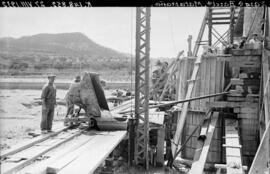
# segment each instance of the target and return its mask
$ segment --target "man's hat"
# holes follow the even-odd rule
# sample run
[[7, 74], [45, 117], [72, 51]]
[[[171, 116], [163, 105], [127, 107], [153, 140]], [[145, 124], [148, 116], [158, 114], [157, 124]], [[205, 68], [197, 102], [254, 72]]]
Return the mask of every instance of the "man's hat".
[[48, 74], [47, 76], [48, 78], [52, 77], [56, 77], [56, 75], [54, 74]]
[[162, 63], [159, 59], [156, 63], [156, 66], [162, 66]]
[[77, 75], [75, 78], [75, 80], [81, 80], [81, 76]]

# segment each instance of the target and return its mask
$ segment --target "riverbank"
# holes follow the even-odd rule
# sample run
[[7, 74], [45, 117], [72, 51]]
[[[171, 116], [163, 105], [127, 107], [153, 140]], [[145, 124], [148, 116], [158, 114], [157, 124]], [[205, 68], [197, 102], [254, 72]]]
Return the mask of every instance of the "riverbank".
[[[17, 77], [15, 78], [1, 78], [0, 81], [0, 89], [15, 89], [34, 90], [38, 90], [42, 89], [43, 85], [48, 82], [46, 78], [27, 78]], [[122, 81], [117, 81], [115, 82], [106, 82], [106, 84], [103, 88], [107, 90], [112, 89], [125, 89], [134, 90], [134, 83]], [[57, 89], [61, 89], [66, 90], [69, 88], [70, 83], [74, 82], [73, 81], [73, 79], [61, 79], [57, 78], [55, 82], [55, 84], [57, 87]]]

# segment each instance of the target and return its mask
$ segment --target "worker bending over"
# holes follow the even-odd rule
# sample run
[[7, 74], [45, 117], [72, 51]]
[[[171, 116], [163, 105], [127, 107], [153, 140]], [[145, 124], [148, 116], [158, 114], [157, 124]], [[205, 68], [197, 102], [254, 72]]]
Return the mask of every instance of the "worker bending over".
[[75, 93], [77, 92], [76, 91], [78, 90], [76, 90], [80, 84], [81, 78], [79, 75], [75, 77], [74, 83], [71, 83], [68, 91], [65, 97], [67, 110], [66, 114], [66, 118], [69, 114], [73, 114], [74, 112], [74, 104], [72, 102], [74, 99], [73, 98], [80, 95]]

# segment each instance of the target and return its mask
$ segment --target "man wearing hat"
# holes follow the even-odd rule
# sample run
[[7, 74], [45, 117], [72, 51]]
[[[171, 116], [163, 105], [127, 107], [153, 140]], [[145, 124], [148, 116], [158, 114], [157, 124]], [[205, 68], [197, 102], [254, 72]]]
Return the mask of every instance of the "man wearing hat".
[[262, 48], [261, 47], [262, 44], [257, 33], [253, 33], [255, 34], [252, 34], [252, 37], [249, 41], [250, 44], [253, 44], [253, 48], [256, 49]]
[[41, 97], [42, 101], [42, 111], [41, 128], [41, 132], [44, 133], [48, 132], [52, 132], [52, 125], [54, 114], [54, 108], [56, 104], [56, 88], [54, 84], [54, 81], [56, 76], [51, 74], [52, 75], [48, 75], [48, 83], [43, 86], [42, 91]]

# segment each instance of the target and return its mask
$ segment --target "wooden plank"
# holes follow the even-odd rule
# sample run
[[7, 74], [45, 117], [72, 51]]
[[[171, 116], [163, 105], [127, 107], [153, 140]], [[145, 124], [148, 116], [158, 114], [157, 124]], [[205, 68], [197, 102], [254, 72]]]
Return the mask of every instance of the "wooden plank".
[[198, 161], [200, 157], [200, 153], [201, 154], [205, 139], [206, 139], [208, 127], [209, 127], [210, 120], [208, 119], [209, 120], [205, 120], [201, 128], [200, 134], [197, 139], [195, 154], [194, 153], [193, 161]]
[[41, 135], [34, 138], [30, 140], [17, 145], [13, 147], [12, 148], [1, 152], [1, 156], [0, 157], [2, 159], [10, 155], [14, 154], [18, 152], [26, 149], [32, 146], [48, 139], [51, 137], [55, 136], [60, 133], [68, 129], [68, 127], [63, 127], [63, 125], [62, 123], [60, 128], [59, 126], [56, 130], [55, 128], [55, 132], [48, 134], [41, 134]]
[[157, 147], [157, 151], [156, 162], [158, 166], [163, 166], [164, 164], [164, 147], [165, 133], [165, 129], [166, 128], [162, 127], [158, 129]]
[[[217, 168], [222, 169], [226, 169], [226, 165], [224, 164], [214, 164], [214, 167]], [[243, 170], [247, 171], [248, 167], [247, 166], [243, 166]]]
[[[202, 61], [200, 69], [200, 71], [201, 75], [200, 73], [201, 79], [200, 81], [201, 85], [200, 84], [201, 88], [199, 92], [200, 97], [201, 96], [205, 95], [204, 91], [205, 91], [206, 75], [206, 62], [204, 61]], [[205, 106], [205, 101], [201, 100], [200, 101], [200, 106], [203, 107]]]
[[49, 158], [36, 164], [32, 165], [27, 168], [22, 170], [21, 172], [27, 174], [45, 174], [48, 166], [53, 163], [57, 162], [64, 156], [70, 153], [71, 153], [77, 149], [82, 147], [83, 146], [92, 139], [95, 138], [92, 136], [82, 135], [75, 139], [74, 142], [75, 143], [68, 143], [70, 144], [63, 146], [65, 147], [60, 146], [59, 148], [61, 148], [55, 152], [50, 154], [46, 154], [46, 156], [49, 156]]
[[238, 108], [237, 112], [244, 114], [247, 113], [252, 114], [256, 114], [256, 116], [258, 112], [258, 108], [243, 107], [239, 108]]
[[[86, 152], [90, 149], [96, 146], [96, 141], [101, 137], [103, 136], [98, 134], [94, 135], [96, 134], [92, 135], [91, 134], [92, 138], [87, 143], [71, 152], [72, 153], [67, 153], [59, 158], [55, 162], [48, 165], [47, 168], [47, 173], [57, 173], [62, 169], [68, 165], [73, 161], [75, 160]], [[102, 138], [106, 138], [106, 136], [105, 136]]]
[[241, 154], [241, 150], [239, 142], [239, 138], [235, 138], [234, 136], [238, 136], [238, 121], [234, 119], [230, 119], [226, 118], [225, 121], [225, 131], [226, 155], [227, 170], [227, 174], [239, 174], [244, 173], [242, 166]]
[[270, 126], [270, 122], [269, 122], [264, 133], [258, 149], [249, 171], [249, 174], [254, 174], [254, 173], [258, 174], [262, 174], [267, 173], [267, 169], [268, 170], [268, 174], [270, 169], [267, 163], [268, 159], [269, 160], [268, 156], [266, 152], [267, 152], [267, 148], [269, 148], [269, 139]]
[[[206, 62], [206, 72], [205, 77], [206, 75], [205, 84], [205, 88], [204, 95], [206, 95], [210, 94], [211, 77], [211, 58], [205, 57], [204, 59]], [[207, 100], [202, 100], [205, 102], [210, 101], [209, 99], [205, 99]]]
[[[197, 81], [195, 85], [195, 88], [194, 93], [196, 97], [200, 95], [200, 91], [202, 83], [201, 85], [201, 71], [202, 69], [200, 68], [197, 75], [198, 80]], [[199, 110], [202, 108], [204, 107], [201, 107], [201, 102], [200, 100], [196, 100], [195, 103], [194, 109]]]
[[252, 55], [254, 56], [258, 56], [262, 55], [262, 50], [260, 49], [232, 49], [232, 54], [235, 55], [245, 56], [243, 55], [248, 56]]
[[[222, 64], [223, 66], [222, 62], [217, 59], [216, 60], [216, 66], [217, 66], [215, 74], [215, 91], [213, 92], [217, 93], [222, 91], [223, 89], [222, 78], [223, 80], [223, 71]], [[215, 101], [219, 99], [219, 97], [215, 97], [214, 99]]]
[[[197, 81], [198, 77], [200, 69], [199, 69], [197, 74], [196, 81], [195, 83], [194, 81], [194, 85], [193, 90], [191, 94], [191, 97], [195, 97], [196, 95], [196, 85], [198, 81], [198, 79]], [[189, 104], [189, 108], [195, 108], [195, 102], [197, 101], [191, 101]], [[189, 73], [187, 74], [190, 75], [190, 73], [193, 73], [189, 71], [192, 71], [191, 67], [189, 66], [187, 70], [188, 70]], [[191, 79], [190, 79], [186, 82], [189, 82], [186, 84], [188, 84], [193, 80]]]
[[126, 131], [116, 131], [114, 132], [109, 132], [106, 134], [104, 134], [95, 140], [96, 145], [91, 147], [91, 148], [82, 155], [68, 165], [58, 172], [60, 174], [75, 174], [73, 173], [86, 174], [93, 173], [96, 168], [100, 165], [113, 150], [120, 142], [125, 136], [126, 135]]
[[218, 60], [222, 61], [235, 62], [261, 62], [261, 56], [244, 55], [239, 56], [233, 55], [235, 56], [225, 56], [227, 57], [222, 56], [218, 56]]
[[[212, 118], [208, 128], [207, 135], [205, 141], [203, 143], [203, 148], [202, 149], [200, 155], [196, 156], [196, 158], [199, 157], [198, 159], [193, 160], [193, 162], [191, 168], [189, 172], [189, 174], [199, 174], [203, 173], [204, 168], [207, 157], [210, 147], [212, 139], [218, 118], [219, 114], [218, 112], [214, 112], [212, 116]], [[200, 142], [198, 143], [202, 143], [202, 142]], [[195, 158], [195, 156], [193, 157]]]
[[261, 64], [260, 62], [254, 62], [246, 61], [244, 62], [233, 62], [231, 63], [232, 67], [237, 68], [260, 68]]
[[232, 13], [228, 11], [229, 12], [213, 12], [212, 15], [224, 15]]
[[130, 109], [132, 105], [133, 106], [134, 106], [135, 100], [133, 99], [126, 101], [122, 103], [122, 104], [118, 106], [113, 108], [110, 110], [113, 115], [114, 115], [124, 110], [125, 109]]
[[[263, 80], [263, 86], [264, 110], [265, 121], [264, 125], [267, 125], [270, 121], [270, 106], [269, 108], [270, 102], [270, 51], [265, 49], [264, 49], [262, 57], [262, 62]], [[270, 150], [269, 145], [266, 149], [266, 153], [268, 154], [268, 159], [270, 162]], [[267, 135], [267, 139], [270, 139], [270, 135], [268, 133]], [[263, 131], [264, 130], [262, 130], [261, 135]]]
[[228, 22], [213, 22], [212, 25], [223, 25], [230, 24], [229, 20]]
[[213, 17], [212, 20], [230, 20], [230, 16], [226, 16], [228, 17]]
[[[217, 82], [216, 80], [216, 76], [220, 75], [218, 74], [216, 74], [216, 69], [217, 65], [216, 58], [209, 59], [210, 61], [209, 65], [210, 64], [211, 65], [210, 69], [211, 67], [210, 76], [210, 83], [209, 81], [210, 85], [210, 94], [212, 93], [216, 93], [215, 90], [216, 92], [215, 87]], [[213, 101], [216, 99], [214, 98], [209, 98], [209, 101]]]
[[21, 162], [21, 163], [17, 164], [14, 166], [12, 165], [11, 167], [3, 168], [5, 167], [1, 165], [1, 172], [4, 174], [9, 174], [14, 173], [26, 166], [33, 162], [35, 160], [42, 155], [66, 142], [72, 139], [77, 136], [78, 136], [83, 132], [79, 131], [77, 133], [73, 134], [72, 134], [67, 138], [61, 141], [60, 141], [52, 146], [49, 146], [49, 147], [42, 150], [41, 152], [34, 154], [34, 156]]
[[247, 113], [239, 113], [241, 114], [237, 114], [237, 117], [242, 119], [246, 118], [244, 119], [252, 119], [253, 122], [257, 117], [257, 114], [255, 113], [249, 113], [251, 114]]
[[[183, 109], [180, 115], [180, 119], [178, 116], [177, 124], [177, 128], [175, 133], [174, 138], [172, 145], [172, 151], [173, 157], [176, 153], [178, 148], [180, 147], [181, 143], [181, 138], [185, 122], [188, 110], [189, 102], [185, 102], [183, 105]], [[191, 77], [191, 81], [192, 80], [194, 81], [189, 82], [187, 91], [185, 99], [189, 99], [191, 96], [194, 86], [195, 81], [197, 77], [197, 74], [199, 70], [200, 64], [196, 63], [197, 62], [201, 62], [201, 57], [198, 57], [195, 63], [194, 69]], [[179, 146], [176, 146], [177, 145]]]
[[230, 108], [240, 107], [244, 107], [249, 106], [251, 108], [255, 108], [259, 106], [258, 103], [248, 102], [231, 102], [221, 101], [218, 101], [214, 102], [207, 102], [207, 107], [221, 108], [232, 107]]
[[184, 70], [181, 69], [181, 65], [183, 61], [181, 60], [183, 59], [178, 59], [178, 61], [176, 61], [178, 70], [179, 71], [176, 76], [176, 99], [183, 99], [185, 98], [181, 96], [184, 94], [181, 94], [180, 86], [183, 84], [181, 84], [182, 82], [182, 73], [183, 75], [182, 71]]

